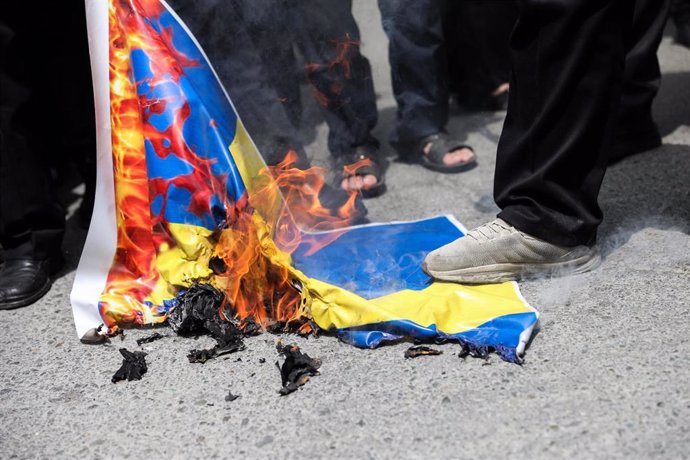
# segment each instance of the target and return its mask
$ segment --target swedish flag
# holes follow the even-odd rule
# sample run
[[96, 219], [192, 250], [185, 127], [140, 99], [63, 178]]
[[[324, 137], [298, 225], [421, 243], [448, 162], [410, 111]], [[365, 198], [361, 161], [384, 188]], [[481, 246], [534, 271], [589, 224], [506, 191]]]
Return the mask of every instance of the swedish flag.
[[[94, 216], [71, 296], [78, 335], [102, 322], [113, 325], [124, 322], [143, 324], [165, 320], [165, 303], [191, 282], [213, 278], [209, 263], [215, 251], [210, 236], [217, 231], [220, 221], [233, 209], [270, 220], [260, 209], [249, 205], [257, 191], [256, 179], [266, 167], [198, 43], [174, 12], [162, 0], [88, 0], [87, 8], [99, 123], [98, 190]], [[427, 253], [465, 234], [462, 226], [450, 216], [440, 216], [418, 221], [363, 225], [313, 233], [289, 255], [277, 250], [268, 253], [275, 265], [287, 264], [300, 285], [300, 296], [311, 319], [322, 329], [335, 331], [341, 339], [358, 347], [374, 347], [383, 342], [409, 337], [427, 340], [455, 340], [474, 347], [496, 350], [505, 360], [517, 361], [537, 322], [538, 314], [522, 297], [515, 283], [473, 286], [434, 282], [420, 268]]]

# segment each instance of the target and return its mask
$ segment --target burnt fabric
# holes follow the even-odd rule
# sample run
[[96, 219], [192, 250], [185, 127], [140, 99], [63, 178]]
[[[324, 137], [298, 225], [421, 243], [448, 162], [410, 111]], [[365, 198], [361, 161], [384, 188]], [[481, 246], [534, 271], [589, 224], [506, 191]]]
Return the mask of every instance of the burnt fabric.
[[434, 282], [422, 269], [422, 260], [431, 251], [465, 234], [463, 226], [449, 215], [416, 221], [350, 226], [358, 211], [353, 200], [335, 216], [325, 212], [316, 199], [323, 181], [320, 171], [285, 167], [267, 168], [196, 40], [163, 0], [88, 0], [89, 26], [99, 117], [111, 123], [99, 123], [98, 179], [113, 181], [114, 187], [98, 188], [95, 214], [78, 269], [71, 297], [78, 336], [83, 337], [104, 322], [110, 330], [125, 324], [155, 324], [168, 320], [173, 327], [191, 334], [208, 333], [220, 340], [217, 349], [193, 352], [192, 360], [203, 360], [240, 345], [241, 336], [270, 331], [301, 333], [331, 331], [343, 341], [364, 349], [410, 337], [428, 342], [445, 340], [492, 348], [507, 361], [520, 362], [539, 315], [521, 296], [516, 283], [470, 286]]
[[280, 341], [277, 345], [277, 350], [279, 354], [284, 356], [285, 360], [281, 366], [277, 361], [276, 365], [280, 371], [282, 384], [280, 391], [280, 395], [286, 395], [295, 391], [309, 380], [311, 376], [318, 375], [318, 370], [321, 364], [321, 360], [311, 358], [306, 353], [302, 353], [297, 345], [293, 344], [285, 346]]
[[448, 120], [448, 107], [447, 62], [442, 22], [442, 2], [438, 0], [378, 0], [384, 30], [389, 40], [389, 58], [393, 91], [397, 104], [397, 119], [395, 128], [390, 139], [392, 143], [408, 143], [443, 130]]
[[495, 200], [501, 209], [499, 216], [520, 230], [557, 245], [570, 246], [593, 243], [602, 217], [597, 198], [608, 160], [613, 122], [619, 104], [627, 41], [630, 36], [635, 2], [627, 0], [521, 0], [520, 17], [511, 39], [513, 68], [508, 112], [498, 149], [494, 189]]
[[412, 346], [405, 351], [404, 355], [407, 359], [411, 358], [415, 358], [421, 356], [431, 356], [443, 354], [441, 350], [433, 349], [427, 346]]
[[111, 380], [113, 384], [123, 380], [131, 381], [136, 380], [140, 380], [147, 371], [147, 364], [145, 360], [146, 353], [137, 351], [132, 352], [124, 348], [120, 348], [119, 350], [124, 359], [121, 366], [115, 373]]

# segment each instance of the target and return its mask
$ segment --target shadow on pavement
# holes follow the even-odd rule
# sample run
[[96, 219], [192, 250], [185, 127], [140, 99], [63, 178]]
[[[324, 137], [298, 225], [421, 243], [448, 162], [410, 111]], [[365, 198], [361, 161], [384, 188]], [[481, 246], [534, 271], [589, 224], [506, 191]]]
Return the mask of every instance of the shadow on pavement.
[[690, 163], [690, 146], [666, 144], [660, 148], [634, 156], [609, 169], [600, 196], [600, 204], [604, 212], [604, 220], [599, 233], [599, 241], [605, 257], [626, 243], [633, 234], [645, 228], [655, 228], [661, 230], [676, 230], [688, 233], [690, 229]]

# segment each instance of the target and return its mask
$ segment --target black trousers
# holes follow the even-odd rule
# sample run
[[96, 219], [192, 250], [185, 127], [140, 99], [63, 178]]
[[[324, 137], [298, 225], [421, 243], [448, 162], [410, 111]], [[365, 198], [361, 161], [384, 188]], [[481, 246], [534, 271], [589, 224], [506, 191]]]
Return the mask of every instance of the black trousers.
[[509, 38], [517, 20], [518, 10], [518, 0], [462, 0], [448, 3], [448, 11], [444, 19], [444, 33], [447, 45], [450, 92], [457, 94], [458, 101], [464, 105], [475, 106], [480, 104], [501, 85], [509, 81], [511, 69], [510, 61]]
[[25, 258], [44, 259], [59, 256], [65, 225], [63, 208], [56, 200], [52, 186], [51, 167], [56, 168], [69, 161], [75, 161], [86, 175], [92, 175], [95, 157], [95, 123], [84, 8], [83, 2], [72, 0], [65, 2], [49, 2], [37, 8], [26, 2], [3, 2], [0, 6], [0, 22], [14, 34], [1, 40], [0, 135], [0, 243], [4, 249], [4, 259]]
[[392, 143], [408, 143], [445, 129], [448, 119], [447, 55], [442, 22], [445, 3], [441, 0], [379, 0], [379, 6], [382, 17], [383, 28], [389, 38], [389, 57], [393, 90], [397, 105], [397, 123], [390, 139]]
[[494, 189], [495, 200], [502, 210], [499, 216], [522, 231], [558, 245], [567, 246], [591, 244], [595, 241], [597, 228], [603, 217], [597, 198], [605, 172], [619, 108], [627, 52], [635, 41], [633, 22], [636, 5], [642, 3], [631, 0], [520, 0], [520, 18], [511, 39], [513, 68], [508, 112], [498, 149]]
[[626, 43], [626, 52], [621, 99], [619, 105], [615, 128], [615, 139], [612, 151], [614, 157], [640, 147], [640, 143], [660, 144], [660, 136], [656, 125], [652, 117], [652, 104], [660, 88], [661, 76], [657, 53], [669, 15], [669, 0], [636, 0], [632, 28]]
[[353, 16], [351, 0], [301, 0], [297, 2], [282, 2], [286, 29], [290, 30], [296, 47], [306, 62], [305, 69], [306, 78], [315, 96], [324, 108], [324, 116], [329, 129], [328, 144], [331, 154], [338, 157], [361, 145], [372, 145], [378, 147], [378, 143], [371, 133], [378, 119], [371, 67], [368, 60], [360, 53], [360, 32]]
[[[263, 59], [280, 58], [276, 53], [293, 54], [292, 48], [281, 49], [282, 41], [274, 37], [266, 43], [254, 40], [250, 33], [257, 22], [256, 17], [259, 13], [270, 14], [265, 8], [257, 8], [252, 16], [245, 17], [242, 1], [201, 2], [190, 0], [169, 0], [171, 5], [199, 41], [229, 94], [243, 122], [266, 161], [271, 165], [281, 161], [289, 149], [293, 149], [300, 154], [299, 166], [305, 167], [309, 164], [304, 154], [303, 146], [297, 134], [296, 127], [286, 110], [285, 94], [279, 92], [282, 88], [275, 85], [275, 78], [266, 71]], [[295, 77], [288, 66], [285, 70], [285, 81]], [[299, 97], [293, 95], [291, 102], [298, 101]]]
[[[329, 128], [328, 145], [332, 155], [341, 155], [360, 145], [377, 143], [370, 133], [378, 120], [370, 63], [359, 51], [359, 29], [352, 15], [350, 0], [307, 0], [296, 2], [281, 0], [228, 0], [217, 2], [200, 2], [189, 0], [171, 0], [171, 4], [199, 40], [227, 89], [242, 119], [269, 165], [279, 162], [290, 147], [302, 153], [303, 147], [297, 131], [301, 110], [299, 84], [306, 80], [324, 108], [324, 115]], [[305, 69], [298, 68], [295, 47], [306, 62]]]

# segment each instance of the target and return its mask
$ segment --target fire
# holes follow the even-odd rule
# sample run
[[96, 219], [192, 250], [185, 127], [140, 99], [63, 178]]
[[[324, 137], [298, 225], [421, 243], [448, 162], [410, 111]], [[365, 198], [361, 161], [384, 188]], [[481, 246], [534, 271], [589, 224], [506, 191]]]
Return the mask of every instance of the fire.
[[234, 316], [241, 320], [251, 319], [265, 328], [278, 326], [282, 329], [305, 333], [310, 331], [309, 315], [300, 292], [299, 275], [291, 265], [290, 254], [302, 244], [309, 244], [309, 254], [337, 239], [340, 233], [334, 232], [327, 238], [315, 239], [309, 232], [341, 229], [348, 226], [358, 214], [355, 206], [356, 194], [352, 193], [344, 204], [334, 214], [320, 203], [319, 194], [325, 183], [322, 168], [313, 167], [306, 170], [301, 170], [293, 167], [297, 160], [297, 154], [291, 150], [280, 164], [264, 169], [255, 180], [259, 185], [248, 201], [252, 212], [241, 212], [227, 229], [222, 230], [214, 253], [223, 260], [227, 269], [218, 277], [218, 284], [223, 287]]
[[[339, 109], [348, 103], [350, 99], [343, 99], [341, 96], [344, 86], [343, 82], [338, 80], [352, 78], [352, 71], [351, 60], [352, 54], [358, 51], [360, 42], [351, 39], [350, 35], [346, 33], [344, 37], [334, 40], [335, 50], [335, 56], [331, 61], [326, 64], [314, 63], [307, 63], [305, 66], [305, 73], [307, 81], [311, 87], [314, 96], [318, 103], [324, 107], [329, 107], [332, 109]], [[315, 81], [314, 75], [318, 73], [328, 73], [335, 76]], [[330, 86], [324, 85], [330, 80]]]
[[[338, 237], [338, 231], [317, 239], [309, 233], [348, 227], [357, 216], [354, 193], [336, 210], [325, 208], [318, 197], [325, 184], [322, 168], [296, 169], [296, 152], [288, 152], [282, 164], [264, 169], [253, 181], [252, 194], [245, 192], [234, 201], [228, 198], [228, 175], [213, 171], [218, 159], [202, 155], [187, 140], [184, 129], [193, 109], [180, 93], [165, 90], [179, 84], [187, 69], [202, 65], [174, 48], [172, 29], [156, 28], [151, 20], [166, 12], [158, 0], [111, 0], [109, 7], [111, 124], [117, 218], [117, 250], [100, 302], [101, 312], [108, 326], [114, 329], [118, 323], [152, 323], [166, 320], [161, 304], [194, 283], [209, 283], [224, 291], [226, 300], [219, 314], [228, 320], [237, 319], [248, 328], [254, 323], [264, 329], [309, 332], [311, 328], [308, 302], [300, 288], [299, 280], [303, 275], [292, 267], [290, 254], [300, 247], [308, 247], [307, 254], [315, 252]], [[217, 229], [182, 232], [173, 229], [166, 219], [168, 193], [172, 186], [189, 194], [188, 212], [202, 220], [224, 209], [223, 224]], [[147, 146], [159, 158], [175, 157], [189, 167], [187, 172], [169, 178], [152, 176], [147, 165]], [[196, 269], [175, 278], [159, 269], [158, 264], [175, 250], [198, 259], [184, 262], [197, 265]], [[148, 58], [146, 76], [136, 75], [132, 61], [134, 52], [142, 52]], [[345, 61], [328, 66], [340, 66], [349, 76], [348, 43], [338, 47], [338, 58]], [[152, 118], [166, 113], [171, 118], [166, 126], [155, 125]], [[211, 119], [207, 127], [212, 138], [218, 132], [218, 121]], [[209, 260], [211, 256], [223, 261], [222, 267], [211, 270]], [[190, 245], [197, 249], [190, 252], [188, 238], [198, 238]], [[153, 212], [151, 204], [160, 201], [158, 210]], [[209, 254], [203, 255], [203, 248], [209, 248]]]

